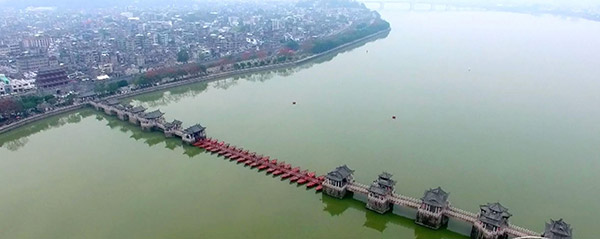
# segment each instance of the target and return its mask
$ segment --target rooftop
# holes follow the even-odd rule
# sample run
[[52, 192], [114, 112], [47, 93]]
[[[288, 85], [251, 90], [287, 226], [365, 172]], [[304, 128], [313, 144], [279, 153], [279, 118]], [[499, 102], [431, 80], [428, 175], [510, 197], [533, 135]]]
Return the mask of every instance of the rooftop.
[[336, 168], [336, 169], [330, 172], [326, 175], [327, 178], [334, 181], [342, 181], [352, 174], [355, 171], [353, 170], [352, 170], [345, 165], [343, 165]]
[[165, 114], [159, 111], [161, 110], [157, 110], [147, 113], [143, 114], [142, 117], [146, 119], [156, 119], [161, 117]]
[[3, 74], [0, 74], [0, 81], [5, 83], [6, 84], [10, 84], [10, 80]]
[[196, 124], [184, 130], [185, 133], [189, 134], [193, 134], [201, 132], [203, 132], [206, 128], [200, 125], [201, 124]]
[[130, 112], [135, 114], [143, 112], [147, 109], [142, 106], [136, 106], [132, 108], [131, 107]]
[[397, 182], [391, 179], [391, 178], [393, 175], [389, 173], [385, 172], [384, 172], [379, 175], [377, 180], [375, 181], [378, 183], [383, 186], [392, 188], [393, 187], [394, 187], [396, 183]]
[[380, 195], [386, 195], [388, 194], [388, 190], [385, 189], [387, 188], [382, 187], [379, 183], [375, 182], [369, 187], [369, 192]]
[[482, 222], [499, 227], [506, 226], [508, 222], [507, 223], [508, 218], [512, 216], [512, 214], [508, 213], [508, 209], [499, 203], [489, 203], [486, 205], [480, 205], [481, 213], [479, 218]]
[[563, 239], [571, 239], [572, 237], [572, 230], [571, 225], [563, 221], [563, 219], [556, 220], [558, 221], [553, 220], [552, 219], [550, 223], [546, 223], [545, 227], [544, 236], [545, 237], [552, 239], [558, 238]]
[[420, 199], [426, 204], [431, 205], [437, 207], [446, 207], [448, 204], [448, 198], [449, 194], [439, 187], [438, 187], [434, 189], [430, 189], [425, 192], [423, 197]]

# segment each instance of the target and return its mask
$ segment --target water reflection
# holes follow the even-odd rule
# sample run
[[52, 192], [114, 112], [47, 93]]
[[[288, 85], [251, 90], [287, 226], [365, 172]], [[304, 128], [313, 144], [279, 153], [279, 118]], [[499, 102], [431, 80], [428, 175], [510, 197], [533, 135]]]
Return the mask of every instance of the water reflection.
[[139, 127], [128, 122], [120, 120], [116, 117], [112, 116], [108, 116], [101, 113], [98, 113], [96, 117], [97, 121], [107, 121], [106, 125], [112, 129], [117, 129], [123, 133], [130, 134], [129, 137], [137, 141], [141, 141], [151, 147], [164, 143], [166, 149], [174, 150], [179, 147], [182, 147], [184, 151], [183, 155], [184, 154], [190, 158], [195, 156], [205, 151], [204, 150], [188, 145], [184, 143], [178, 138], [170, 138], [166, 137], [162, 132], [152, 131], [144, 131]]
[[24, 126], [16, 130], [11, 131], [1, 135], [0, 138], [0, 148], [3, 147], [11, 151], [16, 151], [25, 146], [29, 141], [28, 137], [43, 131], [53, 128], [57, 128], [67, 124], [79, 123], [82, 120], [95, 114], [93, 110], [89, 109], [85, 109], [74, 113], [66, 113], [66, 115], [60, 115], [52, 117], [30, 124]]
[[179, 102], [182, 98], [193, 97], [207, 90], [208, 86], [208, 82], [201, 82], [193, 84], [177, 87], [164, 91], [154, 92], [141, 95], [135, 97], [135, 100], [130, 100], [134, 105], [138, 105], [142, 102], [145, 107], [154, 108], [160, 106], [167, 105], [171, 103]]
[[313, 66], [317, 64], [328, 62], [335, 58], [338, 55], [355, 49], [363, 46], [371, 42], [386, 38], [390, 32], [387, 32], [369, 41], [358, 43], [347, 49], [324, 56], [300, 65], [262, 72], [245, 74], [223, 79], [216, 80], [211, 82], [203, 82], [177, 87], [163, 91], [145, 94], [141, 96], [136, 96], [135, 100], [131, 100], [133, 104], [137, 105], [141, 104], [149, 108], [153, 108], [179, 102], [182, 99], [195, 96], [209, 89], [209, 88], [220, 89], [228, 89], [238, 84], [241, 79], [251, 82], [264, 82], [278, 76], [285, 77]]
[[411, 219], [399, 216], [388, 212], [388, 213], [382, 215], [365, 208], [365, 204], [362, 202], [348, 197], [342, 200], [321, 194], [321, 200], [324, 204], [324, 209], [322, 210], [332, 216], [340, 216], [350, 208], [365, 213], [365, 218], [364, 227], [383, 233], [386, 230], [395, 227], [401, 227], [409, 230], [413, 230], [415, 239], [444, 239], [465, 238], [467, 237], [447, 230], [432, 230], [418, 225]]
[[[387, 37], [389, 32], [368, 41], [353, 45], [353, 46], [342, 51], [330, 54], [319, 58], [301, 65], [269, 71], [257, 73], [252, 73], [219, 80], [212, 82], [203, 82], [177, 87], [164, 91], [150, 93], [135, 97], [136, 100], [125, 100], [125, 102], [129, 101], [137, 105], [142, 104], [146, 107], [153, 108], [179, 102], [182, 99], [195, 96], [209, 89], [209, 84], [211, 88], [222, 89], [227, 89], [235, 86], [242, 79], [252, 82], [264, 82], [278, 76], [288, 76], [312, 66], [330, 61], [339, 54], [350, 51], [365, 45], [370, 42], [376, 41]], [[56, 128], [66, 124], [77, 123], [89, 116], [96, 115], [96, 119], [101, 120], [107, 120], [110, 129], [119, 128], [121, 132], [132, 132], [132, 138], [137, 140], [144, 139], [145, 143], [151, 146], [164, 142], [169, 149], [173, 149], [182, 144], [176, 139], [165, 139], [163, 135], [159, 133], [155, 133], [143, 132], [136, 127], [127, 123], [111, 117], [106, 117], [90, 109], [86, 109], [77, 112], [59, 116], [52, 117], [23, 127], [17, 130], [3, 134], [0, 138], [0, 146], [12, 151], [18, 150], [26, 145], [29, 141], [28, 137], [32, 135], [51, 128]], [[184, 146], [185, 154], [191, 157], [198, 154], [197, 148]]]

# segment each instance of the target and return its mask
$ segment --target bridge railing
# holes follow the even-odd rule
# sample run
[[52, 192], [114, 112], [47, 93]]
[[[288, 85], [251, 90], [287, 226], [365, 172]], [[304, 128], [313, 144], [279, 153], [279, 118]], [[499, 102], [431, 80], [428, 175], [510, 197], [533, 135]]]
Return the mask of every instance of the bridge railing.
[[527, 236], [538, 236], [542, 234], [531, 230], [511, 224], [508, 229], [509, 234], [520, 237]]

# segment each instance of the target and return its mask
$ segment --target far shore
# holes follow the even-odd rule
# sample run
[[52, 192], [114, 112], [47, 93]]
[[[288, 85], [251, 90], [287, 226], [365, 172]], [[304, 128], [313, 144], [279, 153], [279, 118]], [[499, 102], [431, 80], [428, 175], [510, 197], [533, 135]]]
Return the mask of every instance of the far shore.
[[[287, 68], [302, 65], [329, 55], [338, 53], [342, 51], [353, 47], [361, 43], [366, 42], [372, 39], [390, 32], [391, 28], [386, 29], [356, 40], [349, 42], [327, 51], [309, 56], [292, 62], [273, 64], [254, 68], [237, 70], [218, 73], [205, 76], [190, 76], [178, 81], [171, 82], [156, 86], [145, 88], [128, 93], [108, 96], [100, 100], [113, 99], [122, 99], [158, 91], [165, 90], [176, 87], [201, 82], [206, 82], [243, 75]], [[29, 117], [23, 119], [0, 127], [0, 134], [13, 130], [34, 122], [54, 116], [78, 110], [88, 106], [88, 102], [84, 102], [56, 109]]]

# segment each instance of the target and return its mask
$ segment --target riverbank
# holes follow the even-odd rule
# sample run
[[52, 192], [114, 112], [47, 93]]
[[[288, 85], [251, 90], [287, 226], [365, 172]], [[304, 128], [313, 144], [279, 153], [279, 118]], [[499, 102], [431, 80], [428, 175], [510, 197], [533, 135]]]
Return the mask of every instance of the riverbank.
[[[246, 69], [242, 69], [231, 71], [223, 72], [205, 76], [193, 76], [187, 77], [181, 80], [175, 81], [152, 87], [145, 88], [124, 94], [112, 95], [102, 99], [122, 99], [172, 88], [195, 83], [213, 81], [242, 75], [281, 69], [302, 65], [310, 62], [330, 55], [335, 54], [376, 38], [390, 32], [391, 28], [386, 29], [342, 45], [324, 52], [316, 54], [291, 62], [281, 63]], [[81, 109], [87, 105], [87, 103], [77, 103], [77, 104], [53, 110], [40, 114], [35, 115], [10, 124], [6, 125], [0, 127], [0, 134], [8, 132], [34, 122], [57, 115], [62, 114]]]

